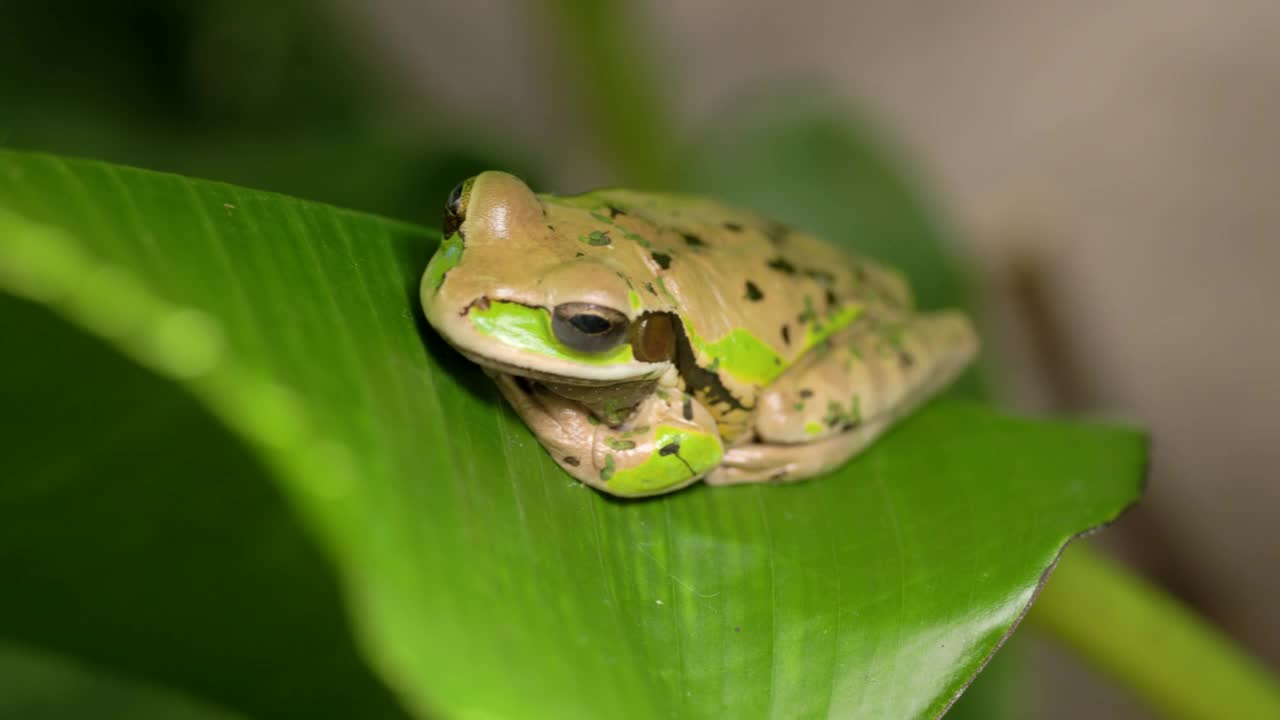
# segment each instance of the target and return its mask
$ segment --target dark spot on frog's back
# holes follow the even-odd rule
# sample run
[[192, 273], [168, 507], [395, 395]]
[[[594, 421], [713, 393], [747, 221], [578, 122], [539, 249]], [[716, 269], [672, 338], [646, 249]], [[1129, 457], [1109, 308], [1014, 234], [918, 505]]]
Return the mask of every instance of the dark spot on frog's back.
[[835, 307], [838, 303], [838, 299], [835, 293], [831, 289], [827, 289], [825, 293], [825, 297], [826, 303], [829, 308]]
[[743, 231], [743, 226], [739, 223], [727, 221], [723, 223], [723, 227], [728, 230], [732, 232], [739, 233]]
[[651, 256], [655, 262], [659, 265], [662, 270], [666, 270], [670, 267], [672, 259], [669, 254], [658, 252], [651, 252]]
[[577, 457], [571, 456], [565, 456], [563, 459], [564, 464], [576, 467], [580, 465], [580, 461]]
[[753, 302], [759, 301], [765, 297], [763, 293], [754, 282], [748, 280], [745, 284], [745, 295], [746, 299]]
[[706, 246], [706, 243], [698, 236], [691, 233], [681, 232], [680, 235], [688, 246], [694, 248], [701, 248]]
[[678, 440], [669, 443], [659, 449], [659, 454], [662, 456], [678, 455], [680, 448], [680, 444]]
[[685, 420], [693, 420], [692, 398], [686, 396], [683, 401], [682, 414]]
[[770, 260], [767, 264], [769, 268], [788, 275], [795, 275], [797, 271], [795, 265], [783, 257], [779, 256]]
[[625, 210], [614, 205], [609, 204], [605, 206], [609, 215], [609, 219], [613, 219], [621, 215], [625, 215], [627, 214]]
[[789, 346], [791, 342], [790, 335], [789, 325], [784, 324], [781, 329], [781, 336], [785, 344]]

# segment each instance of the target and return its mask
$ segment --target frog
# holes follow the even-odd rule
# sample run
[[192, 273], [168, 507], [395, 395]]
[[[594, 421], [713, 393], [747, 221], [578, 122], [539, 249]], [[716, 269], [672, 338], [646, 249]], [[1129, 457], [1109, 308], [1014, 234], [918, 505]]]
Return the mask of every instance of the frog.
[[420, 298], [426, 321], [461, 355], [479, 365], [556, 463], [579, 482], [613, 496], [635, 498], [670, 493], [700, 481], [713, 486], [753, 483], [788, 483], [824, 474], [844, 464], [953, 382], [978, 353], [979, 343], [971, 318], [958, 309], [919, 311], [903, 273], [762, 214], [696, 194], [604, 189], [573, 195], [536, 193], [519, 177], [497, 170], [483, 172], [456, 185], [445, 200], [440, 243], [421, 277]]

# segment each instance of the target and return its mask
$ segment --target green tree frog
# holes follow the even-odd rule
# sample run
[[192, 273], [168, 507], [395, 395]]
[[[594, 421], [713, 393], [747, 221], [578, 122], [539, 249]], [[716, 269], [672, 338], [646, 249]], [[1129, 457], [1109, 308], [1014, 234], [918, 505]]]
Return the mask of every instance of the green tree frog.
[[606, 189], [569, 197], [534, 193], [522, 180], [503, 172], [485, 172], [458, 185], [446, 200], [442, 241], [421, 279], [421, 300], [429, 323], [456, 349], [483, 368], [557, 463], [579, 481], [613, 495], [631, 497], [668, 493], [700, 480], [713, 485], [801, 480], [842, 464], [953, 379], [975, 356], [979, 342], [968, 318], [958, 311], [917, 313], [901, 274], [865, 258], [853, 257], [805, 232], [703, 197]]

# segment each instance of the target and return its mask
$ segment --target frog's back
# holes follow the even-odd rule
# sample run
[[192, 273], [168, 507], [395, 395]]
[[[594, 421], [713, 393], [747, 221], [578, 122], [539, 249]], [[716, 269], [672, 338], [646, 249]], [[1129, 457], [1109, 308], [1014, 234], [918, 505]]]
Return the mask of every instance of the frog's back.
[[605, 204], [612, 220], [646, 228], [653, 250], [664, 255], [663, 279], [703, 344], [714, 345], [721, 340], [723, 349], [745, 351], [754, 339], [777, 358], [744, 363], [761, 372], [771, 363], [776, 370], [756, 373], [764, 385], [813, 346], [857, 320], [874, 320], [911, 311], [910, 289], [899, 274], [868, 259], [852, 255], [809, 233], [794, 229], [756, 213], [697, 196], [647, 193], [624, 190], [604, 190], [589, 194]]

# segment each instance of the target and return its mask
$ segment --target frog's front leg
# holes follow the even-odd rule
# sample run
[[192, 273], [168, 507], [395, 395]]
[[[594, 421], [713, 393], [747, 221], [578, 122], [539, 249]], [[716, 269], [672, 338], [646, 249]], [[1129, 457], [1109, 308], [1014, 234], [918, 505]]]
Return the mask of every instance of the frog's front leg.
[[492, 372], [500, 391], [560, 466], [579, 481], [614, 495], [634, 498], [673, 491], [699, 480], [720, 463], [723, 451], [714, 419], [705, 407], [673, 385], [660, 381], [654, 392], [647, 396], [618, 425], [610, 425], [596, 418], [579, 402], [560, 396], [539, 383], [525, 381], [507, 374]]

